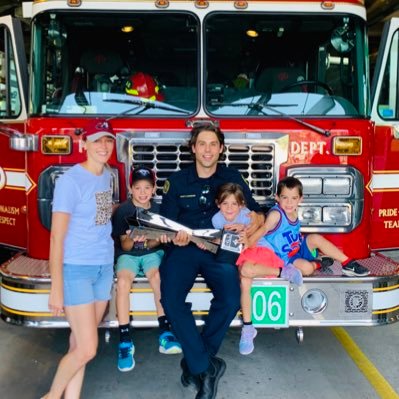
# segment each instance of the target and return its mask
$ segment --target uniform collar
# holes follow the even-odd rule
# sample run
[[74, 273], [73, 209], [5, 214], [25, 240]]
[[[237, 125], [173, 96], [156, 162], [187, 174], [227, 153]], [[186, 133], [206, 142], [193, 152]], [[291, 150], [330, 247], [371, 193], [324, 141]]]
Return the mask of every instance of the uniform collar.
[[[198, 175], [195, 164], [194, 162], [188, 170], [188, 183], [193, 183], [199, 179], [201, 178]], [[211, 176], [209, 177], [215, 176], [219, 176], [224, 165], [218, 164], [215, 173]]]

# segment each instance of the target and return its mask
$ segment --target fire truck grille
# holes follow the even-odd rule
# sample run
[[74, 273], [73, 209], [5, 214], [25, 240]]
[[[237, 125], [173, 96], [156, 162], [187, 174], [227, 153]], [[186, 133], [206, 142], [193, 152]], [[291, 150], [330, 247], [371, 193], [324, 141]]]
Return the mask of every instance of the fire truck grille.
[[[272, 199], [274, 194], [275, 174], [275, 165], [274, 165], [275, 153], [274, 144], [263, 144], [256, 140], [246, 140], [245, 144], [241, 144], [226, 139], [226, 150], [221, 161], [228, 166], [239, 170], [248, 183], [255, 199], [261, 204], [263, 204]], [[131, 159], [130, 163], [144, 165], [155, 170], [157, 177], [157, 182], [156, 199], [159, 200], [162, 194], [162, 190], [165, 180], [174, 172], [185, 168], [193, 162], [189, 149], [186, 145], [175, 143], [148, 143], [148, 139], [139, 139], [136, 137], [130, 141], [130, 147]]]

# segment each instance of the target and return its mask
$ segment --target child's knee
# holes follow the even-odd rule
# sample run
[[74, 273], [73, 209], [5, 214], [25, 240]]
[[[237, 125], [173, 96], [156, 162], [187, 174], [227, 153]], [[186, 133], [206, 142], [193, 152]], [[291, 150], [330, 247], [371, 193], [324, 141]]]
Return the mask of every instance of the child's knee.
[[244, 278], [252, 278], [253, 276], [252, 264], [248, 263], [244, 263], [240, 268], [240, 276]]
[[132, 279], [124, 275], [118, 275], [117, 282], [117, 291], [119, 292], [123, 292], [130, 291], [131, 286], [132, 282]]
[[159, 270], [156, 268], [151, 268], [153, 269], [149, 269], [145, 274], [147, 278], [150, 282], [158, 283], [159, 282], [160, 284], [160, 277]]

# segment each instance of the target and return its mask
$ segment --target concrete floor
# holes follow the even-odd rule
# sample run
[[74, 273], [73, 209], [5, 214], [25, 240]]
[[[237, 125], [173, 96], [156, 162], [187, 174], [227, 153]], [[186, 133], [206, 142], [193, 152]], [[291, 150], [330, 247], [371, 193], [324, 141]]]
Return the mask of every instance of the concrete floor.
[[[352, 361], [329, 328], [307, 328], [305, 332], [305, 339], [302, 345], [297, 344], [293, 329], [275, 330], [261, 330], [256, 339], [256, 350], [251, 356], [240, 356], [237, 347], [241, 330], [230, 328], [219, 355], [227, 361], [227, 369], [219, 385], [218, 399], [266, 398], [281, 399], [327, 399], [350, 398], [371, 399], [379, 397], [368, 381]], [[141, 329], [134, 332], [136, 348], [136, 368], [129, 373], [120, 373], [116, 367], [116, 345], [118, 340], [117, 331], [112, 329], [110, 343], [104, 343], [104, 330], [100, 330], [100, 342], [98, 356], [88, 365], [82, 398], [91, 399], [155, 399], [194, 398], [196, 393], [180, 385], [180, 355], [162, 355], [158, 353], [156, 329]], [[8, 325], [0, 321], [0, 398], [5, 399], [38, 399], [49, 387], [58, 362], [67, 348], [67, 330], [37, 330]], [[399, 341], [399, 323], [388, 326], [347, 328], [349, 332], [363, 351], [397, 392], [399, 388], [397, 345]]]

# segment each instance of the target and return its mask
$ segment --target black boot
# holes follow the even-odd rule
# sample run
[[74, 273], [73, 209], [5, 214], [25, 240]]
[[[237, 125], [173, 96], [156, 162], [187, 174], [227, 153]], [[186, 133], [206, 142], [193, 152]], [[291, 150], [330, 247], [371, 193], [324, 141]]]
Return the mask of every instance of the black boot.
[[214, 399], [216, 398], [218, 382], [224, 373], [226, 368], [226, 364], [224, 360], [213, 356], [210, 360], [210, 364], [207, 370], [200, 374], [200, 379], [201, 385], [198, 393], [195, 399]]
[[185, 358], [182, 358], [180, 364], [182, 370], [181, 381], [182, 385], [185, 387], [189, 387], [193, 389], [197, 392], [199, 391], [201, 382], [200, 381], [199, 375], [193, 375], [188, 368]]

